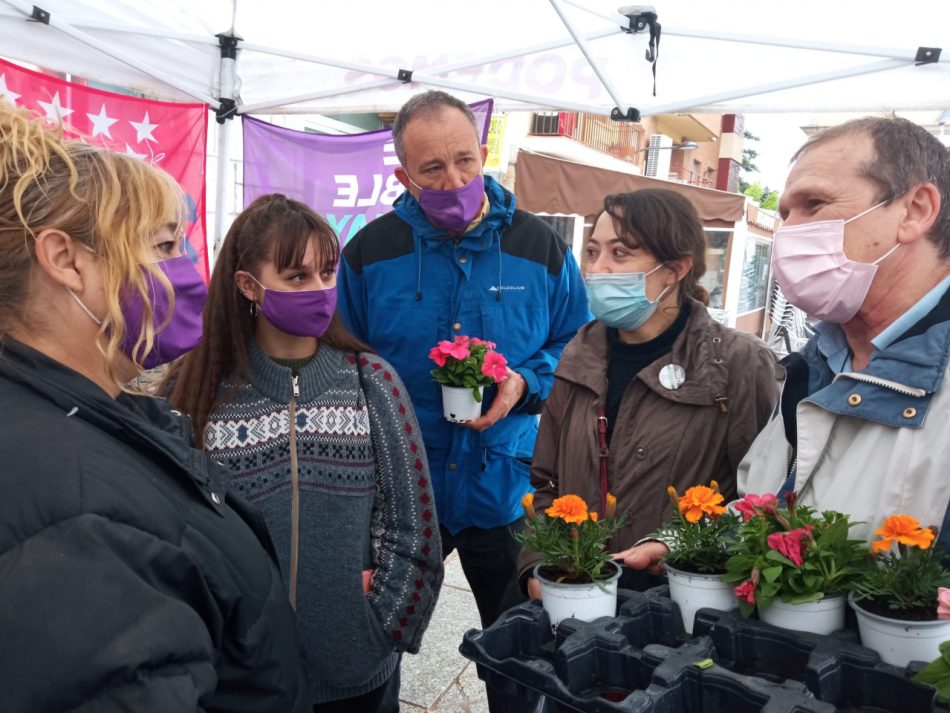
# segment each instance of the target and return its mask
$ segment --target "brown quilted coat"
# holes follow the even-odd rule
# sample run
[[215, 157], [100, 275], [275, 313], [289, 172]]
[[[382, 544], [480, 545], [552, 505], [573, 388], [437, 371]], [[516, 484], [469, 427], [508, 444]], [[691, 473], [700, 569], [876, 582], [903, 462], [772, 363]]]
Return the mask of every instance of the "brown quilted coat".
[[[727, 501], [736, 496], [736, 468], [759, 431], [764, 427], [778, 399], [781, 370], [772, 352], [757, 337], [724, 327], [712, 319], [703, 305], [692, 300], [688, 321], [668, 354], [642, 370], [626, 387], [613, 429], [608, 458], [609, 489], [618, 499], [617, 513], [626, 515], [626, 523], [608, 546], [613, 552], [625, 549], [653, 531], [672, 515], [666, 488], [672, 483], [681, 494], [688, 487], [717, 479]], [[531, 472], [532, 485], [536, 488], [535, 510], [540, 513], [558, 496], [571, 493], [582, 496], [594, 510], [600, 510], [599, 453], [597, 426], [598, 407], [606, 402], [608, 343], [606, 326], [596, 320], [583, 327], [565, 349], [541, 417]], [[685, 369], [686, 382], [675, 391], [660, 385], [659, 370], [671, 362]], [[519, 574], [527, 575], [540, 557], [527, 549], [520, 554]]]

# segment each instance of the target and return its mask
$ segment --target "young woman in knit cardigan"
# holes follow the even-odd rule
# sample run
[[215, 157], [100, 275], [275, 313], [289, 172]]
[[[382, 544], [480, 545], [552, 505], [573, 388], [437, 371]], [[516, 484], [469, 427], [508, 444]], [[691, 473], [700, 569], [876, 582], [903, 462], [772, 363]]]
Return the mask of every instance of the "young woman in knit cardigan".
[[443, 575], [440, 541], [422, 439], [406, 389], [391, 366], [348, 333], [335, 313], [338, 239], [326, 221], [304, 204], [276, 194], [260, 197], [236, 218], [226, 237], [211, 279], [202, 344], [186, 357], [173, 379], [172, 404], [192, 416], [195, 440], [233, 472], [231, 487], [260, 508], [274, 541], [307, 658], [314, 712], [385, 713], [398, 710], [400, 653], [416, 653], [434, 607]]

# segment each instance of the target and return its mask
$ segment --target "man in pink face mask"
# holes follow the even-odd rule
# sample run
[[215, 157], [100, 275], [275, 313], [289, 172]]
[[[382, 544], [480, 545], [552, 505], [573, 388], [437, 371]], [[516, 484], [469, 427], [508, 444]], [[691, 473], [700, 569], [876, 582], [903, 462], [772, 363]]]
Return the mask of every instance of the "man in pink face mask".
[[[854, 120], [811, 137], [797, 153], [779, 205], [784, 224], [773, 237], [772, 272], [790, 301], [818, 321], [812, 338], [801, 351], [783, 359], [786, 374], [779, 408], [754, 442], [738, 469], [739, 495], [797, 493], [799, 501], [821, 509], [849, 513], [857, 523], [850, 536], [872, 538], [886, 516], [903, 512], [940, 529], [940, 542], [950, 552], [950, 385], [947, 375], [950, 352], [950, 158], [946, 149], [934, 135], [904, 119], [893, 117]], [[668, 550], [660, 541], [641, 543], [627, 566], [657, 567]]]
[[950, 347], [950, 159], [946, 148], [924, 129], [899, 118], [865, 118], [835, 127], [813, 137], [797, 152], [779, 207], [785, 225], [775, 234], [772, 261], [774, 276], [791, 302], [817, 320], [816, 333], [803, 350], [784, 359], [787, 374], [779, 412], [754, 443], [739, 471], [739, 491], [759, 494], [795, 491], [806, 504], [851, 513], [861, 523], [851, 534], [870, 537], [888, 514], [909, 513], [925, 524], [940, 527], [945, 546], [950, 540], [947, 511], [950, 500], [950, 385], [946, 377]]

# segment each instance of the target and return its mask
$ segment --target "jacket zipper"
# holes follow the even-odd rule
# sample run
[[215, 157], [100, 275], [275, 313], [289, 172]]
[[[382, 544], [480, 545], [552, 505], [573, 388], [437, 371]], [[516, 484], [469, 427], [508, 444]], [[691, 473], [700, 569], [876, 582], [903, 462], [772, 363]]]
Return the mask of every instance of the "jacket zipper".
[[292, 395], [289, 407], [289, 428], [292, 492], [291, 535], [290, 574], [290, 600], [292, 607], [296, 610], [297, 579], [299, 547], [299, 480], [296, 441], [296, 403], [299, 396], [299, 389], [298, 376], [294, 375], [292, 379]]
[[842, 372], [834, 376], [833, 383], [842, 378], [846, 378], [874, 385], [892, 390], [907, 396], [922, 398], [927, 394], [926, 390], [908, 386], [896, 382], [866, 374], [851, 372]]

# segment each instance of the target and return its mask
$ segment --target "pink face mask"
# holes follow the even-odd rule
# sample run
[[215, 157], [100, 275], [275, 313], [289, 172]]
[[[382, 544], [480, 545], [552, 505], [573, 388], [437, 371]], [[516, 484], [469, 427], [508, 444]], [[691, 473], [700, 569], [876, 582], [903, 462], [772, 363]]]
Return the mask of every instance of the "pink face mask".
[[860, 263], [848, 259], [844, 251], [844, 226], [883, 205], [886, 201], [877, 204], [847, 220], [835, 219], [782, 227], [775, 232], [772, 251], [772, 269], [776, 280], [789, 301], [808, 315], [825, 321], [842, 324], [851, 320], [863, 304], [880, 263], [899, 247], [900, 243], [872, 263]]

